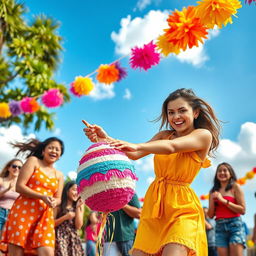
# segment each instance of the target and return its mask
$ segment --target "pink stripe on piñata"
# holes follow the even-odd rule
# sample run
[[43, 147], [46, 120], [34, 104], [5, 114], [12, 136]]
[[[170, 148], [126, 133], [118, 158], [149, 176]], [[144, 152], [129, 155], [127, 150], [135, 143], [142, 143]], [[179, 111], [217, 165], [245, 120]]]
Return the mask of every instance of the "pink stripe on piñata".
[[132, 198], [135, 192], [133, 189], [129, 188], [120, 188], [118, 189], [112, 189], [102, 192], [95, 194], [86, 200], [85, 201], [86, 205], [87, 205], [94, 211], [107, 212], [111, 212], [116, 211], [124, 207]]
[[122, 151], [114, 149], [115, 148], [106, 148], [102, 150], [97, 150], [85, 155], [84, 156], [79, 162], [79, 165], [83, 164], [85, 162], [94, 158], [108, 155], [113, 155], [115, 154], [124, 155], [126, 154], [122, 152]]
[[100, 142], [93, 144], [85, 151], [88, 151], [93, 148], [98, 147], [102, 145], [107, 145], [107, 143], [103, 142]]
[[95, 182], [102, 181], [109, 181], [113, 176], [117, 177], [121, 179], [123, 178], [130, 177], [134, 180], [138, 180], [137, 176], [131, 170], [127, 169], [121, 172], [120, 170], [116, 169], [111, 169], [113, 170], [109, 170], [106, 174], [100, 173], [95, 173], [91, 176], [89, 180], [83, 179], [82, 179], [78, 185], [78, 189], [77, 187], [78, 193], [79, 193], [85, 189], [85, 187], [92, 186]]

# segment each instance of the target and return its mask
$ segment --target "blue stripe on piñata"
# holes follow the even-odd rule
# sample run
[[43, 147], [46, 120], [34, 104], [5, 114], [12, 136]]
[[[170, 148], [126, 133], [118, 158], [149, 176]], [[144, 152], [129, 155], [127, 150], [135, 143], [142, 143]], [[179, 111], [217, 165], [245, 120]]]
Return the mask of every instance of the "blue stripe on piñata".
[[92, 175], [96, 173], [100, 173], [105, 174], [110, 170], [115, 169], [117, 169], [122, 172], [123, 171], [126, 169], [128, 169], [135, 173], [135, 169], [134, 165], [126, 161], [118, 160], [114, 160], [116, 161], [107, 161], [100, 163], [94, 164], [80, 171], [77, 176], [76, 183], [79, 184], [82, 179], [84, 179], [89, 180]]

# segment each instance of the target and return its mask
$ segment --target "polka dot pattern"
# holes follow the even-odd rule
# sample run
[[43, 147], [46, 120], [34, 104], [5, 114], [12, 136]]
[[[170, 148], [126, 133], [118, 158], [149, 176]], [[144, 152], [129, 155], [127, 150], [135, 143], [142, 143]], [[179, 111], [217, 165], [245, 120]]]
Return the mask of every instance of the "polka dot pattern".
[[[14, 203], [6, 222], [6, 228], [2, 236], [2, 243], [0, 249], [6, 251], [6, 243], [11, 243], [22, 247], [29, 251], [37, 248], [46, 246], [55, 248], [55, 238], [54, 225], [53, 210], [46, 205], [42, 200], [29, 198], [23, 196], [19, 196]], [[36, 169], [26, 185], [38, 193], [45, 195], [52, 196], [57, 192], [58, 186], [58, 181], [56, 177], [50, 178], [44, 172], [39, 169]]]

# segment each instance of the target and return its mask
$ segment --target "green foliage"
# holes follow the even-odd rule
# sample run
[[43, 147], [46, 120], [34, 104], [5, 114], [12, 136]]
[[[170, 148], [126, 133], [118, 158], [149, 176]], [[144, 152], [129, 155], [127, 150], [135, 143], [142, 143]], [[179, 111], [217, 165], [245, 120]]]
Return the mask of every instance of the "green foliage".
[[[0, 0], [0, 102], [9, 102], [12, 100], [21, 100], [24, 96], [37, 97], [43, 94], [43, 92], [51, 88], [57, 88], [63, 93], [65, 102], [69, 102], [70, 98], [65, 85], [57, 83], [53, 78], [54, 73], [60, 60], [60, 54], [62, 50], [61, 43], [62, 39], [57, 32], [59, 24], [52, 19], [48, 18], [43, 15], [37, 17], [28, 25], [23, 16], [26, 10], [23, 4], [19, 4], [13, 0]], [[47, 109], [42, 107], [38, 112], [31, 114], [26, 114], [16, 117], [11, 117], [7, 119], [0, 119], [1, 125], [8, 126], [14, 123], [20, 123], [25, 129], [33, 125], [35, 130], [40, 130], [44, 122], [46, 129], [53, 129], [54, 125], [53, 119], [55, 114], [49, 113]]]

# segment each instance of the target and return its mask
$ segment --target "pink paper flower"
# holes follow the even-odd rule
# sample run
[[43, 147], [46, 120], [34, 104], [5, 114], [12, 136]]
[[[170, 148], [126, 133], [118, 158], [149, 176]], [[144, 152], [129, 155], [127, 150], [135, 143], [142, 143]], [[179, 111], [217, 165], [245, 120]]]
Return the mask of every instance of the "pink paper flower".
[[50, 89], [44, 93], [41, 99], [44, 105], [49, 108], [59, 107], [63, 102], [63, 94], [58, 90], [60, 89]]
[[77, 97], [81, 97], [83, 95], [78, 94], [75, 90], [74, 87], [74, 83], [73, 81], [70, 85], [70, 89], [69, 89], [72, 94]]
[[156, 50], [156, 45], [155, 45], [152, 40], [150, 43], [144, 45], [144, 47], [140, 48], [136, 46], [137, 47], [132, 48], [132, 52], [130, 60], [131, 67], [134, 69], [138, 68], [146, 70], [150, 68], [154, 65], [158, 64], [160, 60], [160, 55]]
[[33, 113], [39, 110], [40, 107], [38, 103], [34, 98], [28, 97], [24, 97], [20, 102], [20, 104], [21, 108], [24, 113]]

